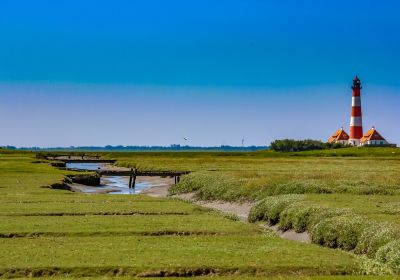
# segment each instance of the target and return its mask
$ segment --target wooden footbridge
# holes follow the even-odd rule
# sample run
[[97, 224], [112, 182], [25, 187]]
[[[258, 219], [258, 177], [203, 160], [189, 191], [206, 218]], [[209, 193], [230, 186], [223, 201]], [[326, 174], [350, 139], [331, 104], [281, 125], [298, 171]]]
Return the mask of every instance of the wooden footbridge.
[[132, 169], [130, 170], [101, 170], [95, 171], [101, 176], [128, 176], [130, 177], [129, 184], [129, 188], [135, 188], [136, 178], [136, 177], [141, 176], [167, 177], [174, 178], [175, 180], [175, 184], [179, 183], [181, 175], [185, 175], [191, 173], [187, 171], [139, 171], [136, 169]]
[[130, 177], [129, 184], [129, 188], [135, 188], [136, 178], [140, 176], [157, 177], [162, 177], [166, 178], [167, 177], [175, 179], [175, 184], [179, 183], [181, 175], [185, 175], [191, 173], [188, 171], [140, 171], [136, 169], [127, 170], [123, 170], [115, 169], [117, 170], [110, 169], [100, 170], [102, 169], [96, 170], [81, 169], [73, 168], [67, 168], [71, 171], [86, 172], [92, 172], [98, 173], [99, 177], [104, 176], [119, 176]]
[[[146, 171], [141, 170], [124, 168], [125, 169], [102, 169], [94, 170], [71, 168], [67, 169], [72, 171], [87, 172], [95, 172], [100, 176], [121, 176], [130, 177], [129, 184], [129, 188], [135, 188], [136, 178], [140, 176], [161, 177], [167, 177], [175, 179], [175, 184], [179, 183], [181, 175], [185, 175], [191, 173], [188, 171], [156, 171], [152, 170]], [[95, 157], [87, 158], [89, 157], [73, 157], [66, 155], [50, 158], [47, 159], [61, 161], [67, 163], [107, 163], [112, 164], [116, 162], [116, 160], [106, 160]]]

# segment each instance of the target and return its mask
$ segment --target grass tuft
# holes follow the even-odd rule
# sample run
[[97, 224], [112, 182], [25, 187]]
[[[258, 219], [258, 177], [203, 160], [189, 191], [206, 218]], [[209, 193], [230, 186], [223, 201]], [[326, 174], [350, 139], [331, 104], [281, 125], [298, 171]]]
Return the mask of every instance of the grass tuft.
[[303, 197], [299, 195], [281, 195], [283, 196], [269, 197], [264, 199], [260, 201], [254, 206], [252, 208], [249, 214], [249, 222], [263, 221], [267, 221], [271, 225], [277, 224], [280, 218], [280, 214], [284, 211], [286, 207], [290, 205], [303, 199]]
[[311, 234], [312, 242], [320, 245], [332, 248], [338, 248], [349, 251], [355, 249], [359, 241], [361, 235], [364, 229], [368, 226], [368, 222], [361, 220], [359, 216], [353, 215], [342, 215], [344, 216], [339, 216], [322, 220], [312, 228], [310, 234]]
[[400, 240], [395, 240], [383, 246], [377, 251], [376, 255], [376, 259], [386, 264], [393, 269], [396, 273], [400, 273]]

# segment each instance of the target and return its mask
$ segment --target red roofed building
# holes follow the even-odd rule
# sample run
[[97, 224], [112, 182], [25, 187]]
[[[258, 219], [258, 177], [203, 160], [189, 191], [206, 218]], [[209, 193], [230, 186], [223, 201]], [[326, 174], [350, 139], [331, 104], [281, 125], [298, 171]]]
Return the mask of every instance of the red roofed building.
[[396, 147], [396, 144], [389, 144], [373, 126], [367, 133], [363, 134], [361, 102], [361, 82], [357, 75], [353, 80], [352, 93], [352, 105], [350, 127], [350, 136], [343, 130], [343, 127], [337, 131], [329, 138], [328, 143], [339, 143], [347, 145], [358, 146], [387, 146]]
[[349, 142], [349, 135], [345, 132], [343, 128], [341, 128], [335, 132], [328, 140], [328, 143], [335, 143], [348, 144]]
[[368, 130], [360, 140], [360, 144], [361, 146], [368, 145], [387, 145], [389, 144], [378, 132], [375, 128], [376, 127], [372, 127], [369, 131]]

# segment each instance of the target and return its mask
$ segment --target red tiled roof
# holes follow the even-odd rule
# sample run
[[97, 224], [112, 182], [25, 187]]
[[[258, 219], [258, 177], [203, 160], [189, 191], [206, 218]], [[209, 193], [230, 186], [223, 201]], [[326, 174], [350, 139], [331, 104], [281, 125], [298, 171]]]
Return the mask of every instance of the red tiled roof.
[[329, 139], [328, 142], [331, 143], [341, 140], [349, 140], [349, 135], [342, 129], [344, 128], [341, 128], [335, 132]]
[[363, 143], [372, 140], [377, 140], [386, 141], [377, 131], [374, 127], [373, 127], [365, 133], [363, 137], [360, 139], [361, 143]]

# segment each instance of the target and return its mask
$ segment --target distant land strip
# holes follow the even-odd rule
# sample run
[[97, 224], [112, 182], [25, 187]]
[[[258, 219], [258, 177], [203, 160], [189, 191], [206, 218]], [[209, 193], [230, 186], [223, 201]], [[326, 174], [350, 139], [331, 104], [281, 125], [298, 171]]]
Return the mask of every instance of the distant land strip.
[[85, 146], [57, 147], [24, 147], [4, 146], [0, 147], [1, 148], [16, 150], [44, 151], [95, 151], [99, 152], [104, 151], [170, 151], [235, 151], [242, 152], [253, 151], [257, 151], [269, 149], [269, 146], [232, 146], [226, 145], [205, 147], [197, 146], [193, 146], [173, 144], [169, 146], [121, 146], [123, 145], [113, 146], [108, 145], [106, 146]]

